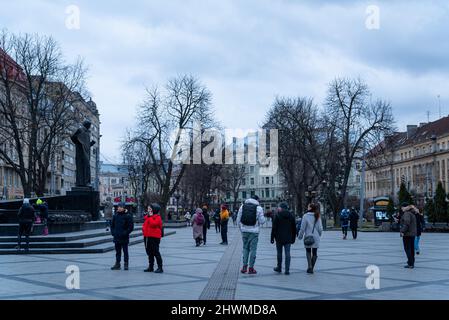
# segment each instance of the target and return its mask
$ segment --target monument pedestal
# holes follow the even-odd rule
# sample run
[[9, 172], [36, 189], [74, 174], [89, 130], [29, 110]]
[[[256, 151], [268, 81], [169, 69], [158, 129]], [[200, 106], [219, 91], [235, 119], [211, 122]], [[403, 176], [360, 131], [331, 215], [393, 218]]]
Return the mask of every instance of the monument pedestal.
[[70, 202], [69, 207], [74, 208], [72, 209], [82, 210], [92, 215], [92, 220], [95, 221], [99, 220], [99, 205], [100, 201], [99, 196], [99, 192], [94, 190], [92, 187], [72, 187], [72, 190], [66, 193], [66, 200]]

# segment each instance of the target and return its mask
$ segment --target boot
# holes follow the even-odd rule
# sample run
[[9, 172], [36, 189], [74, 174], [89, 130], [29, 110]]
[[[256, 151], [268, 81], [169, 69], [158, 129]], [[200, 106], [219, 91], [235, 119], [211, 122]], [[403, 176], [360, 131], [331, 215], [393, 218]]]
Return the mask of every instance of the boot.
[[311, 274], [313, 273], [312, 258], [311, 254], [310, 252], [306, 252], [306, 254], [308, 265], [307, 273]]
[[163, 271], [162, 266], [158, 266], [157, 270], [153, 272], [156, 273], [163, 273]]
[[281, 273], [282, 271], [281, 267], [277, 266], [279, 267], [275, 267], [273, 270], [278, 273]]
[[314, 268], [317, 260], [317, 256], [313, 256], [312, 259], [312, 272]]
[[121, 268], [120, 262], [116, 262], [114, 266], [110, 268], [112, 269], [110, 270], [120, 270]]
[[129, 266], [128, 262], [125, 262], [124, 265], [124, 269], [125, 271], [129, 270]]
[[143, 271], [145, 272], [154, 272], [154, 268], [153, 265], [149, 265], [149, 267], [148, 268]]
[[241, 273], [247, 273], [248, 269], [248, 266], [246, 265], [244, 265], [241, 270]]

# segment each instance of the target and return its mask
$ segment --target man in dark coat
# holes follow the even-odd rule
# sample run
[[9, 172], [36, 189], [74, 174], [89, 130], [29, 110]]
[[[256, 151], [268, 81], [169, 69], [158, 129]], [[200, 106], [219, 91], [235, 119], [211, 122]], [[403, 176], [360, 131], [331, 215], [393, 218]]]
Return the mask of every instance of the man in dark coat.
[[128, 247], [129, 241], [129, 237], [134, 228], [133, 218], [131, 214], [126, 211], [125, 206], [125, 202], [118, 203], [117, 213], [113, 217], [111, 225], [111, 233], [115, 244], [116, 256], [116, 261], [115, 265], [110, 270], [120, 270], [121, 255], [122, 249], [124, 256], [124, 270], [128, 270], [129, 260]]
[[25, 251], [28, 252], [29, 250], [29, 237], [32, 231], [33, 223], [35, 219], [35, 212], [34, 208], [30, 205], [29, 199], [25, 198], [23, 201], [23, 206], [19, 209], [18, 214], [19, 229], [18, 234], [18, 246], [16, 247], [19, 251], [21, 248], [21, 238], [24, 234], [26, 238], [26, 244]]
[[358, 226], [359, 216], [357, 212], [354, 207], [352, 207], [350, 213], [349, 217], [350, 223], [350, 228], [352, 232], [353, 239], [357, 239], [357, 232]]
[[403, 203], [401, 207], [403, 212], [401, 219], [400, 235], [403, 239], [403, 244], [407, 257], [407, 264], [405, 268], [413, 269], [415, 261], [415, 251], [414, 246], [415, 238], [417, 234], [417, 225], [415, 213], [419, 212], [416, 207], [407, 203]]
[[203, 225], [203, 245], [206, 245], [206, 242], [207, 230], [210, 229], [210, 217], [207, 211], [207, 207], [205, 206], [203, 206], [202, 210], [205, 221]]
[[294, 215], [290, 211], [287, 203], [282, 201], [279, 205], [277, 214], [273, 217], [271, 237], [271, 241], [272, 245], [276, 240], [277, 256], [277, 267], [274, 268], [274, 271], [280, 273], [282, 272], [282, 251], [284, 248], [285, 254], [285, 274], [288, 275], [289, 274], [290, 262], [291, 261], [290, 250], [291, 245], [294, 244], [296, 237], [296, 223]]
[[214, 220], [215, 227], [216, 233], [220, 233], [221, 231], [221, 223], [220, 214], [220, 210], [218, 207], [215, 211], [213, 218]]

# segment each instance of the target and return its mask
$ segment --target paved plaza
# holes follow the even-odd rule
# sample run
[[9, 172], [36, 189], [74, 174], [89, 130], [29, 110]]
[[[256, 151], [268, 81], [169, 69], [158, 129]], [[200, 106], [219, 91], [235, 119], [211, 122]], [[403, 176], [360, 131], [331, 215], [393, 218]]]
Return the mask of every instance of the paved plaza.
[[[306, 275], [306, 261], [302, 243], [298, 242], [292, 247], [292, 258], [291, 275], [275, 274], [272, 270], [276, 263], [275, 246], [270, 243], [270, 228], [262, 228], [256, 264], [257, 276], [239, 274], [241, 250], [241, 242], [239, 230], [230, 225], [229, 246], [218, 245], [221, 239], [212, 227], [208, 234], [208, 244], [203, 247], [195, 248], [191, 228], [177, 229], [175, 234], [162, 239], [161, 250], [164, 261], [164, 274], [143, 273], [143, 269], [148, 265], [143, 243], [130, 247], [130, 271], [110, 271], [114, 258], [114, 252], [98, 254], [48, 255], [10, 255], [0, 256], [0, 299], [157, 299], [180, 300], [215, 299], [362, 299], [449, 299], [449, 234], [423, 234], [421, 247], [422, 253], [417, 259], [414, 270], [404, 269], [405, 256], [402, 250], [402, 243], [398, 233], [360, 232], [358, 240], [342, 240], [339, 231], [328, 231], [323, 234], [315, 275]], [[69, 264], [80, 267], [80, 290], [68, 290], [65, 285], [67, 276], [64, 271]], [[368, 276], [365, 272], [367, 265], [377, 265], [380, 269], [380, 290], [368, 290], [365, 284]]]

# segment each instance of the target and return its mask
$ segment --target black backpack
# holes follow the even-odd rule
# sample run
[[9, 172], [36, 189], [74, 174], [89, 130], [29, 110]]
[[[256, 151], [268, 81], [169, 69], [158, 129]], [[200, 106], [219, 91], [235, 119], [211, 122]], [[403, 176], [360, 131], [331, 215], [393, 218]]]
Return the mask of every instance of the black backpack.
[[244, 203], [242, 209], [242, 213], [241, 222], [243, 225], [250, 226], [255, 226], [257, 222], [257, 205], [250, 203]]

